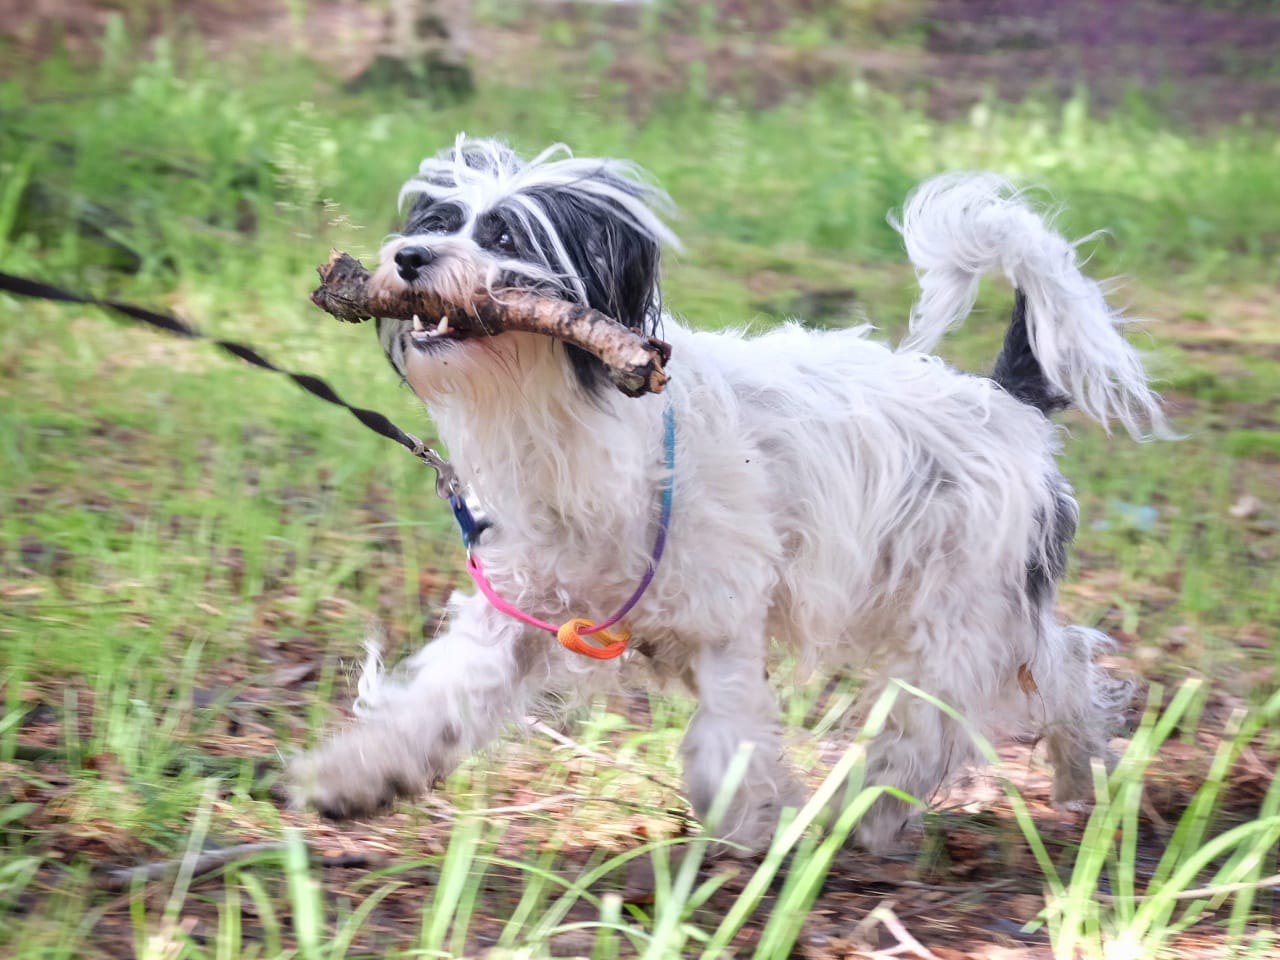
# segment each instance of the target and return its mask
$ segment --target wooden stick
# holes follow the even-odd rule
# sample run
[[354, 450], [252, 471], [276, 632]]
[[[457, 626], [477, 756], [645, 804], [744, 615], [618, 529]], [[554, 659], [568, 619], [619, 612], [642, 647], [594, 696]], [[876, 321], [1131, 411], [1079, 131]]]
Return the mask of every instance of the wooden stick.
[[1213, 886], [1205, 886], [1182, 891], [1169, 895], [1143, 895], [1121, 896], [1095, 893], [1095, 898], [1108, 903], [1129, 903], [1144, 902], [1162, 898], [1176, 900], [1188, 900], [1211, 899], [1249, 890], [1274, 888], [1280, 886], [1280, 873], [1254, 881], [1244, 881]]
[[185, 864], [191, 865], [191, 876], [196, 877], [235, 862], [254, 858], [262, 854], [283, 851], [285, 844], [276, 842], [243, 844], [221, 849], [205, 851], [195, 854], [164, 861], [154, 862], [132, 867], [112, 869], [99, 877], [96, 885], [111, 890], [128, 890], [135, 881], [149, 882], [164, 878], [175, 873]]
[[672, 352], [668, 343], [644, 335], [588, 307], [516, 289], [501, 290], [496, 295], [484, 290], [477, 290], [468, 304], [447, 303], [432, 292], [408, 288], [388, 289], [372, 286], [370, 272], [351, 255], [334, 250], [327, 263], [318, 268], [321, 284], [310, 296], [315, 304], [341, 321], [358, 323], [373, 317], [409, 320], [420, 316], [427, 327], [436, 327], [441, 319], [447, 319], [451, 337], [491, 336], [507, 331], [523, 331], [546, 335], [580, 347], [603, 361], [617, 388], [629, 396], [661, 392], [668, 379], [664, 367]]
[[606, 755], [593, 750], [551, 727], [545, 722], [529, 716], [526, 721], [532, 731], [539, 733], [572, 750], [577, 754], [602, 764], [622, 769], [646, 779], [667, 791], [679, 795], [683, 795], [682, 788], [650, 774], [637, 767], [629, 765], [614, 756]]
[[[113, 869], [100, 874], [94, 879], [98, 887], [114, 891], [129, 890], [135, 882], [147, 883], [164, 879], [176, 873], [184, 866], [190, 867], [193, 878], [202, 876], [220, 868], [243, 861], [252, 860], [263, 854], [283, 852], [286, 844], [279, 842], [260, 842], [243, 844], [191, 854], [173, 859]], [[311, 864], [323, 868], [345, 868], [378, 866], [382, 862], [380, 857], [364, 853], [353, 853], [330, 856], [316, 855], [313, 849]]]

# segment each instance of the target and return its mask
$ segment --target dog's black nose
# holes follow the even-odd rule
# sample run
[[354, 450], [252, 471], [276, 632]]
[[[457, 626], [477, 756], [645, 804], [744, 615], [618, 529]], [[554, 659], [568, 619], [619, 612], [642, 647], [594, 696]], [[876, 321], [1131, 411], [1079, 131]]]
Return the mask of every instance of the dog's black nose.
[[409, 282], [416, 280], [421, 269], [429, 264], [435, 259], [435, 255], [427, 248], [422, 246], [406, 246], [397, 251], [394, 257], [398, 273], [402, 280]]

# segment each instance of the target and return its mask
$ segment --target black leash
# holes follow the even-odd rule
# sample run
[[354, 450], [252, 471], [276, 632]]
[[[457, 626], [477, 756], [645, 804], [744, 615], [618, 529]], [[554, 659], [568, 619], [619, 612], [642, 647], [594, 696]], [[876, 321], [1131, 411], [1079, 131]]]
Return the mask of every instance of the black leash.
[[[452, 468], [439, 454], [413, 435], [402, 430], [383, 414], [347, 403], [327, 382], [317, 376], [290, 371], [273, 363], [252, 347], [242, 343], [210, 336], [174, 316], [123, 302], [95, 298], [75, 293], [40, 281], [0, 272], [0, 291], [24, 297], [60, 302], [91, 305], [111, 311], [176, 336], [208, 341], [227, 353], [262, 369], [285, 375], [310, 394], [348, 411], [369, 429], [400, 444], [419, 459], [437, 471], [437, 493], [453, 505], [456, 515], [463, 501], [461, 486]], [[473, 521], [482, 528], [484, 521]]]

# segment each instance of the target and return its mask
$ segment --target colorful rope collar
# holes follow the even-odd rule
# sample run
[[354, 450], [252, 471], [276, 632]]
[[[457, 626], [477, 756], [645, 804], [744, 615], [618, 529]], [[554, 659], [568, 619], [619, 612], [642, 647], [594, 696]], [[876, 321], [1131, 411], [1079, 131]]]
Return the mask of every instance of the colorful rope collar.
[[[672, 509], [672, 493], [675, 457], [675, 426], [672, 405], [668, 402], [664, 412], [664, 448], [666, 475], [661, 488], [661, 508], [659, 524], [650, 559], [645, 573], [634, 592], [610, 618], [598, 624], [584, 618], [574, 618], [559, 626], [527, 614], [506, 601], [498, 594], [485, 574], [482, 563], [472, 548], [479, 531], [476, 520], [461, 495], [455, 492], [450, 499], [468, 553], [467, 570], [479, 590], [497, 610], [526, 624], [554, 634], [565, 647], [584, 656], [602, 660], [615, 658], [624, 652], [630, 639], [630, 634], [625, 628], [611, 629], [633, 609], [651, 584], [664, 551]], [[601, 643], [589, 642], [586, 637], [596, 637]]]

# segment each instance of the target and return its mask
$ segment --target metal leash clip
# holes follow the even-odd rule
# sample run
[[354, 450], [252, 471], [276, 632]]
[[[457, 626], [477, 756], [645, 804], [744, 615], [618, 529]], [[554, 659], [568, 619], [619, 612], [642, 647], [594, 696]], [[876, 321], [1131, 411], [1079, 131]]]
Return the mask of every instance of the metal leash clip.
[[436, 471], [436, 495], [446, 501], [461, 495], [462, 485], [452, 465], [432, 448], [426, 446], [424, 442], [410, 435], [414, 444], [411, 453]]
[[464, 546], [469, 553], [481, 533], [492, 525], [466, 497], [463, 486], [453, 466], [433, 449], [428, 447], [419, 439], [412, 437], [414, 446], [411, 452], [423, 462], [434, 469], [437, 473], [436, 486], [436, 495], [449, 503], [459, 527]]

